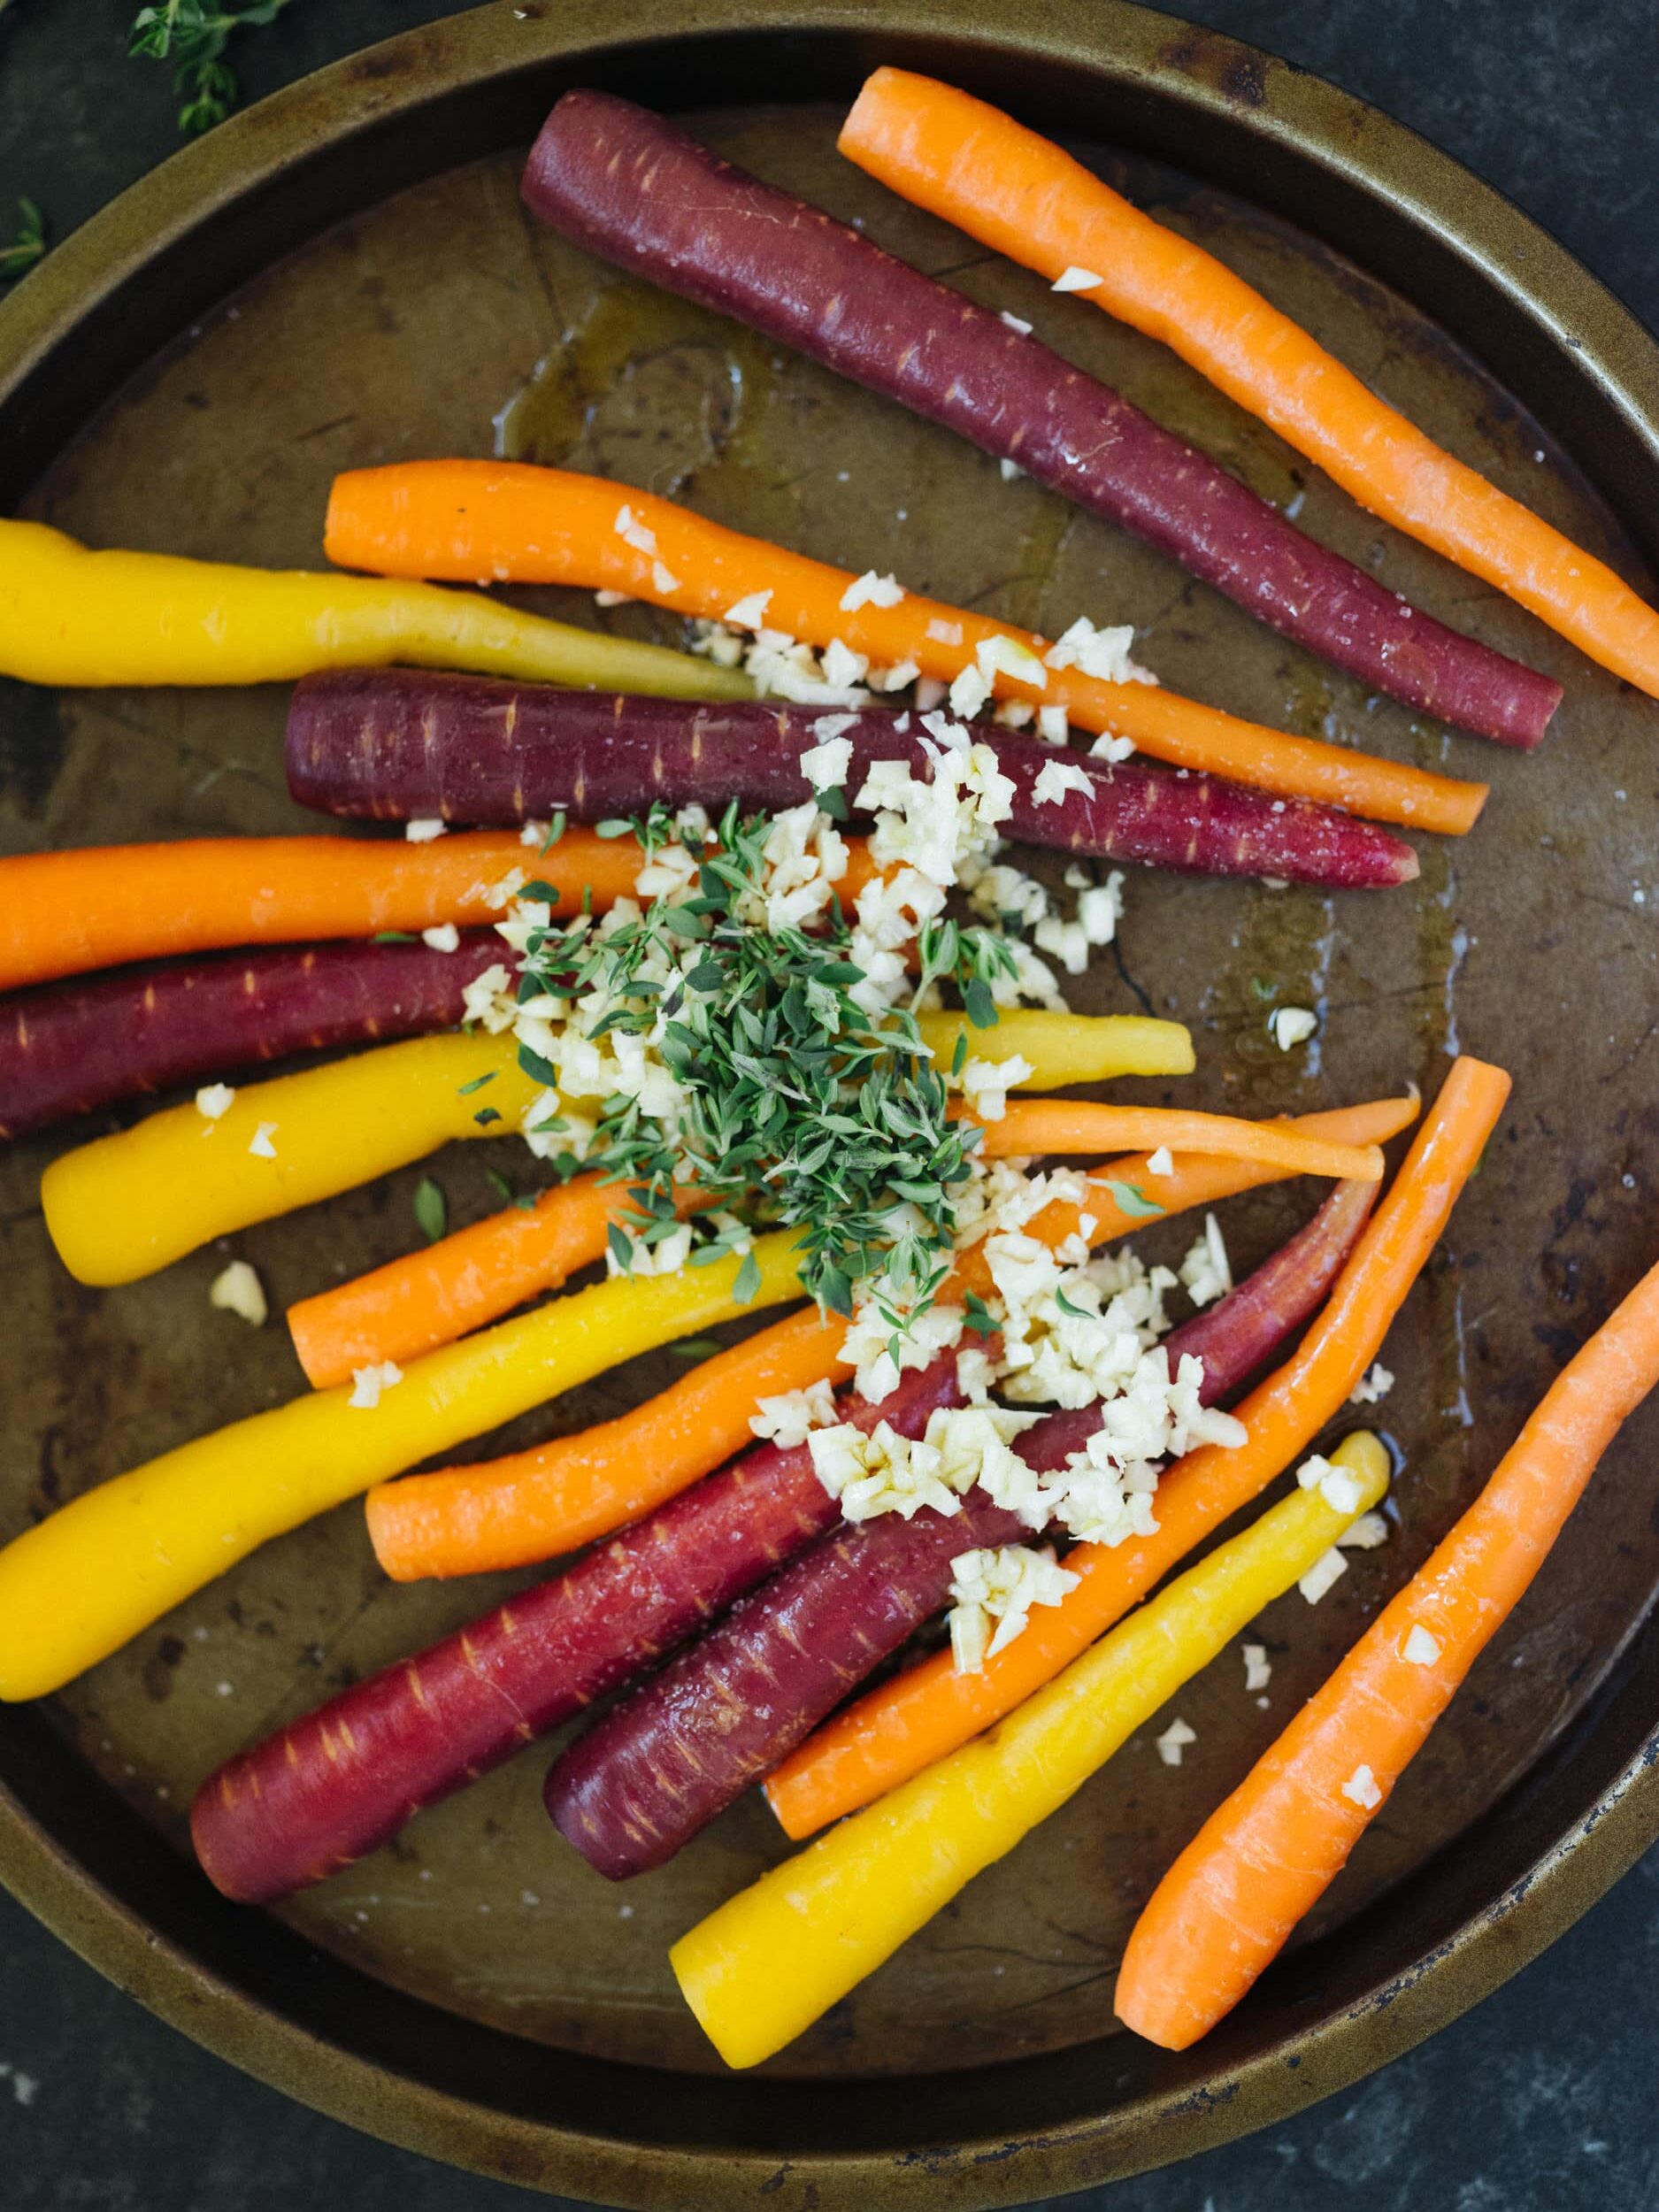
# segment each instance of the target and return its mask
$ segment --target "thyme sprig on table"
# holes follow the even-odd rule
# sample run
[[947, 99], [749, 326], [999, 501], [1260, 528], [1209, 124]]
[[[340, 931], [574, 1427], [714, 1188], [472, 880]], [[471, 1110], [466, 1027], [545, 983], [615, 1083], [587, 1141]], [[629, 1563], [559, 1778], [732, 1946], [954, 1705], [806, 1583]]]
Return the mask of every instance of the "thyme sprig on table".
[[288, 4], [288, 0], [244, 0], [242, 5], [214, 4], [212, 0], [160, 0], [140, 10], [132, 27], [128, 46], [132, 55], [174, 62], [174, 85], [181, 102], [178, 118], [180, 131], [191, 135], [202, 134], [224, 119], [239, 96], [239, 80], [222, 58], [230, 37], [239, 29], [271, 25]]
[[[908, 1007], [869, 1011], [856, 997], [865, 972], [848, 957], [853, 933], [837, 908], [816, 933], [757, 928], [742, 917], [763, 884], [769, 817], [741, 818], [733, 805], [710, 843], [687, 846], [698, 864], [693, 889], [679, 900], [659, 899], [621, 925], [596, 927], [589, 916], [528, 933], [517, 991], [523, 1005], [546, 994], [588, 1009], [585, 1034], [645, 1037], [684, 1091], [683, 1109], [672, 1130], [626, 1094], [605, 1098], [583, 1164], [628, 1185], [644, 1222], [634, 1234], [649, 1248], [676, 1232], [675, 1191], [693, 1179], [718, 1207], [802, 1229], [803, 1282], [825, 1307], [847, 1316], [859, 1290], [879, 1286], [884, 1317], [901, 1327], [895, 1306], [925, 1307], [944, 1279], [975, 1133], [949, 1118], [948, 1087]], [[989, 983], [1012, 964], [993, 933], [944, 925], [932, 932], [923, 951], [923, 981], [946, 976], [965, 991], [975, 1019], [995, 1020]], [[650, 855], [678, 833], [666, 809], [601, 831], [630, 832]], [[693, 1251], [692, 1264], [706, 1263], [739, 1246], [747, 1232], [731, 1217]], [[553, 1086], [556, 1069], [521, 1041], [519, 1061], [534, 1079]], [[759, 1272], [749, 1260], [738, 1274], [737, 1295], [752, 1295]], [[618, 1228], [612, 1238], [619, 1264], [627, 1264], [631, 1240]], [[519, 896], [546, 900], [551, 887], [533, 881]], [[555, 1112], [533, 1134], [570, 1125]], [[573, 1151], [556, 1163], [567, 1174], [579, 1164]]]
[[45, 225], [39, 207], [27, 197], [19, 197], [19, 225], [12, 239], [0, 248], [0, 283], [13, 281], [23, 275], [42, 258], [46, 250]]

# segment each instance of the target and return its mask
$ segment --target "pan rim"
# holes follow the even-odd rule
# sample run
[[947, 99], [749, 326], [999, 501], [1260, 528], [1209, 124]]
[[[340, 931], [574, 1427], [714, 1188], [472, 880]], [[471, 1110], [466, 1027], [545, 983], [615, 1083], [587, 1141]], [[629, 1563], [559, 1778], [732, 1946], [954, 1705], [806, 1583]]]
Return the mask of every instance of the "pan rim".
[[[580, 2130], [469, 2098], [342, 2042], [326, 2040], [155, 1925], [56, 1838], [40, 1813], [0, 1779], [0, 1881], [80, 1955], [175, 2027], [298, 2100], [404, 2147], [524, 2185], [655, 2211], [698, 2212], [775, 2197], [776, 2205], [995, 2207], [1128, 2175], [1263, 2127], [1360, 2078], [1445, 2024], [1548, 1946], [1659, 1837], [1659, 1725], [1632, 1724], [1640, 1655], [1659, 1642], [1652, 1618], [1636, 1632], [1616, 1686], [1578, 1726], [1592, 1786], [1563, 1782], [1571, 1747], [1557, 1747], [1523, 1785], [1560, 1795], [1548, 1840], [1499, 1892], [1448, 1919], [1443, 1939], [1338, 2004], [1312, 2025], [1232, 2067], [1184, 2070], [1168, 2090], [1030, 2134], [876, 2151], [683, 2147]], [[1265, 165], [1244, 188], [1271, 207], [1275, 157], [1317, 165], [1334, 188], [1392, 210], [1402, 237], [1433, 242], [1445, 264], [1435, 287], [1474, 280], [1546, 350], [1567, 350], [1607, 415], [1608, 442], [1591, 476], [1637, 534], [1633, 480], [1609, 470], [1618, 441], [1639, 450], [1659, 481], [1659, 344], [1562, 246], [1450, 157], [1331, 85], [1234, 42], [1118, 0], [699, 0], [695, 37], [838, 37], [866, 62], [953, 42], [982, 63], [1007, 55], [1031, 67], [1174, 107], [1236, 152], [1255, 149]], [[535, 0], [495, 4], [412, 31], [299, 81], [175, 156], [66, 240], [0, 307], [0, 428], [19, 419], [24, 447], [41, 388], [94, 318], [234, 208], [280, 197], [316, 153], [393, 127], [444, 97], [487, 95], [594, 56], [613, 65], [686, 34], [684, 0], [634, 0], [626, 30], [601, 0], [566, 0], [557, 12]], [[1379, 274], [1420, 296], [1409, 278], [1372, 260]], [[1502, 1800], [1479, 1824], [1481, 1832], [1505, 1817]], [[759, 2084], [782, 2100], [795, 2084]], [[1601, 1743], [1622, 1727], [1623, 1749]]]

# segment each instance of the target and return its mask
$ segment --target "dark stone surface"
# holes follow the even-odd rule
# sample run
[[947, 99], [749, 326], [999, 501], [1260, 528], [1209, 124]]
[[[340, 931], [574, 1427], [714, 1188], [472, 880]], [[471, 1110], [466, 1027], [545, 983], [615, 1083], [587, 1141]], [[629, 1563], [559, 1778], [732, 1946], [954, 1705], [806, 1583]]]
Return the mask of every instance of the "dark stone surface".
[[[1181, 2167], [1067, 2203], [1134, 2212], [1294, 2212], [1341, 2201], [1350, 2212], [1626, 2212], [1659, 2205], [1659, 2125], [1650, 2084], [1659, 2025], [1659, 1854], [1655, 1854], [1555, 1949], [1463, 2021], [1360, 2087], [1278, 2129]], [[369, 2212], [484, 2212], [553, 2201], [449, 2172], [323, 2120], [234, 2072], [143, 2014], [0, 1898], [0, 2200], [10, 2212], [302, 2212], [331, 2202]], [[1653, 101], [1659, 19], [1647, 0], [1189, 0], [1187, 14], [1287, 56], [1397, 114], [1496, 182], [1558, 234], [1647, 320], [1659, 326], [1659, 118]], [[0, 12], [0, 237], [19, 192], [36, 198], [58, 237], [174, 147], [165, 72], [123, 59], [128, 0], [21, 0]], [[449, 12], [449, 0], [299, 0], [276, 28], [236, 42], [246, 89], [255, 96], [357, 45]]]

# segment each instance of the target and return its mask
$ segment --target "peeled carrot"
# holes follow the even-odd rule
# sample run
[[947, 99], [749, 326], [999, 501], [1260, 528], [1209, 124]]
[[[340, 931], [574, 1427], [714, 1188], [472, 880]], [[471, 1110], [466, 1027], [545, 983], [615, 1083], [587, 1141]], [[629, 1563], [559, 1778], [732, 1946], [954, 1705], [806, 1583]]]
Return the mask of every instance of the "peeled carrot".
[[800, 1838], [878, 1796], [995, 1722], [1075, 1657], [1212, 1530], [1259, 1494], [1340, 1409], [1379, 1348], [1391, 1322], [1442, 1232], [1456, 1196], [1476, 1164], [1509, 1094], [1509, 1079], [1502, 1071], [1467, 1057], [1457, 1060], [1395, 1179], [1359, 1240], [1325, 1310], [1294, 1356], [1233, 1409], [1248, 1433], [1237, 1448], [1200, 1448], [1164, 1475], [1156, 1493], [1157, 1534], [1110, 1548], [1080, 1544], [1067, 1555], [1079, 1584], [977, 1674], [955, 1674], [949, 1659], [926, 1661], [874, 1691], [810, 1739], [772, 1778], [766, 1793], [787, 1832]]
[[[838, 1356], [845, 1325], [811, 1312], [795, 1315], [708, 1363], [647, 1403], [609, 1423], [503, 1459], [412, 1477], [373, 1491], [368, 1502], [369, 1531], [383, 1569], [397, 1580], [453, 1576], [534, 1563], [573, 1548], [637, 1517], [718, 1465], [746, 1440], [756, 1401], [826, 1379], [840, 1384], [852, 1371]], [[1094, 1243], [1132, 1232], [1141, 1219], [1111, 1195], [1111, 1183], [1156, 1191], [1162, 1210], [1171, 1215], [1284, 1177], [1281, 1168], [1213, 1158], [1177, 1157], [1171, 1176], [1153, 1179], [1145, 1155], [1103, 1164], [1084, 1209], [1065, 1201], [1053, 1202], [1027, 1225], [1028, 1233], [1055, 1246], [1078, 1232], [1086, 1210]], [[1417, 1110], [1415, 1100], [1401, 1099], [1327, 1111], [1286, 1125], [1310, 1136], [1356, 1143], [1384, 1141], [1410, 1122]], [[974, 1247], [960, 1256], [949, 1296], [992, 1289], [982, 1252]]]
[[1193, 1111], [1043, 1099], [1011, 1101], [1000, 1118], [982, 1124], [985, 1156], [1041, 1156], [1097, 1151], [1108, 1147], [1127, 1145], [1254, 1161], [1288, 1174], [1312, 1174], [1333, 1179], [1376, 1182], [1382, 1178], [1383, 1158], [1378, 1147], [1339, 1144], [1309, 1135], [1283, 1123], [1261, 1122]]
[[1133, 530], [1264, 621], [1417, 710], [1519, 746], [1536, 745], [1561, 698], [1561, 686], [1434, 622], [1371, 575], [1299, 532], [1286, 514], [1114, 392], [1049, 350], [1025, 326], [979, 305], [884, 251], [869, 235], [719, 158], [661, 116], [586, 87], [564, 93], [543, 125], [522, 180], [526, 204], [582, 248], [718, 311], [941, 424], [1058, 493]]
[[1196, 1063], [1190, 1033], [1183, 1024], [1138, 1016], [1079, 1016], [1063, 1010], [1010, 1009], [987, 1025], [976, 1025], [964, 1013], [954, 1010], [924, 1010], [916, 1017], [921, 1038], [939, 1065], [949, 1068], [964, 1039], [967, 1058], [999, 1064], [1023, 1059], [1029, 1071], [1010, 1081], [1010, 1089], [1051, 1090], [1075, 1084], [1102, 1082], [1128, 1075], [1190, 1074]]
[[0, 1548], [0, 1701], [50, 1694], [263, 1544], [408, 1467], [501, 1425], [617, 1365], [690, 1333], [800, 1297], [800, 1253], [790, 1231], [757, 1239], [753, 1252], [761, 1279], [752, 1298], [738, 1299], [736, 1256], [677, 1274], [600, 1282], [380, 1377], [373, 1400], [357, 1388], [308, 1394], [186, 1443], [80, 1494]]
[[549, 620], [489, 598], [319, 572], [265, 570], [152, 553], [90, 549], [47, 525], [0, 518], [0, 673], [45, 685], [223, 685], [287, 680], [317, 669], [406, 661], [426, 666], [472, 669], [582, 687], [596, 686], [704, 698], [744, 696], [751, 687], [741, 675], [685, 654]]
[[1177, 1580], [1037, 1693], [1002, 1725], [829, 1832], [715, 1910], [673, 1946], [670, 1960], [687, 2003], [728, 2066], [752, 2066], [784, 2047], [891, 1955], [979, 1873], [1064, 1804], [1163, 1704], [1307, 1571], [1387, 1488], [1388, 1455], [1376, 1436], [1357, 1431], [1336, 1452], [1352, 1487], [1339, 1505], [1320, 1487], [1294, 1490]]
[[1092, 278], [1079, 295], [1163, 342], [1320, 466], [1364, 507], [1510, 596], [1614, 673], [1659, 696], [1659, 617], [1611, 570], [1442, 449], [1371, 390], [1295, 323], [1203, 249], [1146, 215], [1057, 147], [971, 95], [920, 75], [884, 66], [868, 79], [841, 134], [840, 150], [896, 192], [1052, 280], [1075, 270]]
[[[460, 460], [404, 464], [348, 472], [334, 480], [325, 538], [331, 559], [393, 575], [547, 582], [621, 591], [698, 617], [721, 619], [735, 603], [764, 595], [765, 626], [822, 648], [837, 640], [883, 666], [911, 662], [926, 675], [949, 683], [998, 638], [1040, 659], [1046, 641], [978, 614], [905, 592], [895, 604], [843, 605], [856, 579], [848, 572], [721, 527], [657, 496], [590, 477], [525, 465]], [[1149, 757], [1294, 798], [1312, 799], [1376, 818], [1449, 833], [1466, 833], [1479, 814], [1488, 788], [1243, 722], [1149, 684], [1106, 682], [1078, 672], [1035, 667], [1041, 682], [999, 669], [991, 679], [995, 694], [1036, 705], [1063, 705], [1076, 727], [1125, 735]]]
[[332, 836], [216, 839], [52, 851], [0, 858], [0, 989], [139, 960], [259, 943], [285, 943], [488, 923], [503, 916], [513, 879], [551, 880], [558, 892], [557, 914], [580, 912], [585, 890], [600, 911], [633, 892], [642, 862], [635, 841], [572, 828], [546, 856], [523, 845], [517, 833], [449, 835], [424, 844]]
[[[58, 1256], [79, 1280], [107, 1286], [153, 1272], [214, 1238], [339, 1194], [428, 1155], [449, 1140], [501, 1136], [518, 1130], [544, 1088], [522, 1068], [512, 1036], [479, 1032], [422, 1037], [240, 1088], [218, 1118], [207, 1118], [194, 1103], [165, 1110], [129, 1129], [95, 1140], [54, 1159], [42, 1179], [42, 1206]], [[960, 1013], [924, 1014], [919, 1024], [929, 1048], [947, 1060], [964, 1032], [974, 1056], [995, 1063], [1018, 1055], [1026, 1064], [1017, 1083], [1049, 1088], [1118, 1072], [1120, 1022], [1132, 1064], [1147, 1055], [1148, 1030], [1164, 1029], [1190, 1065], [1190, 1040], [1181, 1025], [1118, 1018], [1028, 1013], [981, 1031]]]
[[[336, 672], [300, 683], [292, 695], [286, 746], [290, 794], [317, 811], [381, 819], [435, 818], [500, 826], [562, 811], [594, 824], [641, 809], [648, 801], [777, 812], [813, 796], [800, 757], [818, 741], [823, 708], [753, 700], [713, 704], [597, 695], [441, 672], [397, 669]], [[1419, 865], [1412, 847], [1393, 833], [1333, 809], [1279, 800], [1208, 777], [1179, 778], [1139, 762], [1072, 761], [1071, 787], [1055, 798], [1042, 781], [1055, 757], [1048, 745], [984, 721], [964, 724], [973, 742], [989, 746], [1010, 787], [1004, 834], [1048, 849], [1190, 872], [1256, 875], [1339, 888], [1382, 887], [1414, 879]], [[929, 738], [913, 710], [869, 705], [835, 715], [833, 727], [851, 749], [845, 788], [855, 799], [877, 761], [899, 760], [923, 781], [934, 773]]]
[[750, 1423], [760, 1398], [783, 1394], [822, 1379], [839, 1386], [854, 1371], [838, 1355], [846, 1324], [813, 1308], [795, 1312], [705, 1361], [649, 1402], [606, 1423], [492, 1463], [453, 1468], [380, 1486], [365, 1500], [369, 1532], [380, 1567], [395, 1580], [454, 1577], [553, 1558], [639, 1519], [754, 1441]]
[[[59, 1154], [42, 1175], [41, 1199], [49, 1233], [62, 1261], [79, 1281], [104, 1286], [139, 1279], [218, 1237], [331, 1197], [427, 1156], [449, 1141], [494, 1136], [518, 1127], [543, 1089], [518, 1066], [511, 1037], [452, 1032], [395, 1043], [237, 1088], [225, 1111], [211, 1118], [194, 1102], [161, 1110], [131, 1127]], [[500, 1118], [480, 1125], [487, 1106]]]
[[1118, 1982], [1115, 2009], [1129, 2026], [1164, 2047], [1186, 2049], [1237, 2004], [1337, 1874], [1481, 1653], [1530, 1586], [1619, 1426], [1659, 1382], [1659, 1267], [1653, 1268], [1558, 1376], [1472, 1505], [1168, 1871], [1131, 1934]]
[[[394, 1661], [228, 1761], [203, 1784], [191, 1809], [192, 1834], [204, 1870], [226, 1895], [264, 1902], [320, 1879], [393, 1837], [419, 1810], [473, 1781], [547, 1730], [645, 1671], [824, 1532], [839, 1510], [816, 1476], [806, 1447], [755, 1446], [718, 1473], [666, 1502], [632, 1528], [422, 1650]], [[947, 1356], [907, 1376], [882, 1408], [846, 1404], [843, 1417], [868, 1428], [886, 1417], [902, 1435], [919, 1436], [933, 1409], [957, 1402], [956, 1363]]]
[[[288, 1309], [287, 1319], [296, 1352], [311, 1386], [323, 1389], [345, 1379], [359, 1367], [412, 1357], [456, 1339], [511, 1310], [533, 1292], [551, 1291], [604, 1252], [609, 1225], [638, 1214], [626, 1186], [590, 1174], [544, 1190], [531, 1207], [512, 1207]], [[695, 1210], [699, 1201], [684, 1190], [679, 1194], [681, 1215]]]
[[[772, 1769], [948, 1601], [953, 1563], [964, 1552], [1030, 1540], [1031, 1525], [973, 1486], [951, 1516], [927, 1506], [908, 1518], [891, 1513], [839, 1527], [839, 1507], [826, 1495], [826, 1532], [565, 1749], [547, 1777], [543, 1801], [556, 1825], [601, 1873], [618, 1880], [662, 1864]], [[1205, 1407], [1224, 1403], [1309, 1318], [1334, 1279], [1371, 1209], [1371, 1186], [1340, 1183], [1310, 1221], [1235, 1289], [1162, 1340], [1169, 1372], [1194, 1358], [1202, 1371], [1197, 1395]], [[1039, 1474], [1062, 1470], [1099, 1430], [1109, 1406], [1101, 1401], [1040, 1420], [1018, 1438], [1019, 1456]], [[867, 1411], [870, 1422], [900, 1402], [898, 1391]]]

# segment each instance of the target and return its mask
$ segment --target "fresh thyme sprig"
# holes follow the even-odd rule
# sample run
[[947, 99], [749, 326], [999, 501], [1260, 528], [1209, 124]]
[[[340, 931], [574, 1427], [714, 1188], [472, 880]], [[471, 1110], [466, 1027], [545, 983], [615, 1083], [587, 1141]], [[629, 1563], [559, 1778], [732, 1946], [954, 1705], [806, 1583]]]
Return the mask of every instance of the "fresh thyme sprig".
[[23, 275], [42, 258], [47, 248], [43, 219], [38, 206], [27, 197], [19, 197], [19, 224], [12, 241], [0, 248], [0, 282], [12, 282]]
[[918, 992], [934, 980], [951, 982], [958, 990], [970, 1021], [977, 1027], [989, 1027], [997, 1021], [997, 1012], [993, 987], [999, 980], [1014, 978], [1018, 972], [1017, 958], [1006, 937], [983, 927], [964, 927], [947, 918], [925, 925], [919, 934], [920, 979]]
[[162, 0], [142, 8], [134, 19], [129, 40], [130, 54], [175, 63], [174, 87], [180, 97], [178, 125], [184, 134], [201, 134], [225, 119], [239, 96], [239, 80], [222, 58], [230, 36], [239, 29], [270, 25], [288, 4], [288, 0], [243, 0], [243, 5], [212, 4], [212, 0]]
[[[627, 1094], [604, 1099], [585, 1164], [628, 1186], [642, 1220], [636, 1239], [649, 1248], [676, 1232], [675, 1190], [692, 1179], [717, 1203], [802, 1230], [803, 1284], [827, 1309], [849, 1315], [856, 1291], [880, 1286], [883, 1315], [899, 1326], [894, 1305], [926, 1306], [944, 1278], [974, 1133], [949, 1117], [947, 1087], [909, 1010], [868, 1010], [856, 995], [866, 976], [848, 956], [852, 932], [838, 917], [816, 933], [753, 927], [744, 912], [764, 882], [769, 818], [742, 818], [730, 807], [711, 844], [688, 847], [698, 862], [694, 892], [650, 903], [637, 919], [596, 930], [588, 918], [527, 934], [518, 990], [520, 1004], [547, 994], [586, 1008], [585, 1035], [645, 1037], [684, 1092], [679, 1123], [672, 1131]], [[988, 932], [936, 930], [925, 956], [932, 970], [983, 995], [973, 1018], [996, 1019], [988, 984], [1006, 956]], [[666, 809], [625, 826], [654, 855], [677, 833]], [[742, 1225], [733, 1219], [695, 1257], [715, 1258], [741, 1240]], [[552, 1086], [557, 1071], [522, 1041], [518, 1058], [531, 1077]], [[521, 898], [548, 898], [550, 886], [528, 883]], [[630, 1239], [618, 1231], [618, 1263], [626, 1264]], [[534, 1134], [568, 1126], [556, 1112]]]

